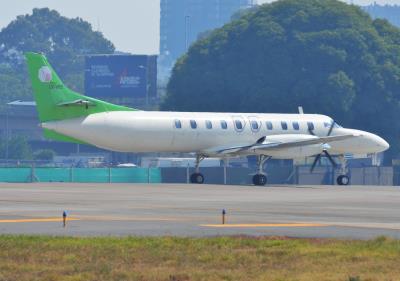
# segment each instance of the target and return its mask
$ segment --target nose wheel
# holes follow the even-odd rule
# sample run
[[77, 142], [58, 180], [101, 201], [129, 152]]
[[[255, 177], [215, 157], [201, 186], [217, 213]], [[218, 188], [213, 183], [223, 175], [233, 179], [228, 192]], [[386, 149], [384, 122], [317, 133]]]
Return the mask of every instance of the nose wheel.
[[337, 184], [340, 185], [345, 185], [343, 186], [349, 185], [350, 181], [349, 177], [346, 175], [341, 175], [337, 177]]
[[338, 185], [346, 186], [350, 184], [350, 179], [348, 175], [347, 177], [348, 171], [347, 166], [347, 162], [344, 156], [342, 155], [338, 157], [341, 165], [340, 171], [341, 175], [337, 177], [337, 179], [336, 181]]

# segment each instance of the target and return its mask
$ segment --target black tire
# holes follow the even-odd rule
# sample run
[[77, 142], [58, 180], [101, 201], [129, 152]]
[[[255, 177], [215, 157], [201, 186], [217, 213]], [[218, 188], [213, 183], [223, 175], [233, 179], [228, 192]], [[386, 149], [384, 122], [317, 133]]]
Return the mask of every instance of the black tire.
[[200, 184], [204, 183], [204, 176], [200, 173], [193, 173], [190, 177], [190, 179], [191, 183]]
[[340, 185], [345, 185], [343, 186], [349, 185], [350, 181], [350, 178], [346, 175], [341, 175], [337, 177], [337, 184]]
[[257, 186], [264, 186], [267, 182], [267, 177], [265, 175], [261, 174], [257, 174], [253, 176], [252, 181], [253, 179], [253, 184]]

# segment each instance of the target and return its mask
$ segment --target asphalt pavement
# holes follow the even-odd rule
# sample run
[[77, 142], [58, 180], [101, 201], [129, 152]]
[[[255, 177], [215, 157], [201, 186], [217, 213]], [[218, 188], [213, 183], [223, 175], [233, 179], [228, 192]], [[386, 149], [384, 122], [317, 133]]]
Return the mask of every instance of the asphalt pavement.
[[[129, 235], [144, 236], [188, 236], [193, 237], [227, 235], [254, 235], [303, 237], [367, 239], [382, 235], [400, 238], [400, 187], [360, 186], [267, 186], [263, 187], [245, 186], [166, 184], [132, 184], [60, 183], [0, 183], [0, 234], [37, 234], [87, 236], [125, 236]], [[225, 224], [222, 224], [222, 210], [226, 210]], [[65, 210], [67, 216], [64, 228], [62, 215]]]

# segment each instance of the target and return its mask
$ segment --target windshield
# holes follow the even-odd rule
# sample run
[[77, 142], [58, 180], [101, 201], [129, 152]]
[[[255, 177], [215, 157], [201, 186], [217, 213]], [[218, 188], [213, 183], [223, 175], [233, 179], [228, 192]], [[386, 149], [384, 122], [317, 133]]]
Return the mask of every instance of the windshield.
[[332, 127], [337, 128], [341, 128], [343, 127], [334, 121], [332, 122], [334, 122], [334, 126]]
[[333, 120], [329, 121], [331, 122], [324, 122], [324, 126], [325, 128], [329, 128], [333, 122], [333, 128], [342, 128], [342, 126], [341, 126]]

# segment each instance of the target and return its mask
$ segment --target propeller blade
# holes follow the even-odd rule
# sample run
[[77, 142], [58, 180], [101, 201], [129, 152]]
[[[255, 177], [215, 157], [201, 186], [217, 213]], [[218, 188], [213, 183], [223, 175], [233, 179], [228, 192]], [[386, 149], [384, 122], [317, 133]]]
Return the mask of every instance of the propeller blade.
[[327, 136], [330, 136], [334, 127], [335, 123], [335, 122], [336, 121], [332, 120], [329, 130], [327, 134]]
[[318, 154], [315, 158], [313, 163], [310, 169], [311, 174], [312, 173], [316, 165], [320, 159], [321, 158], [321, 154]]
[[335, 169], [337, 166], [337, 164], [329, 153], [325, 150], [323, 150], [323, 152], [330, 162]]

